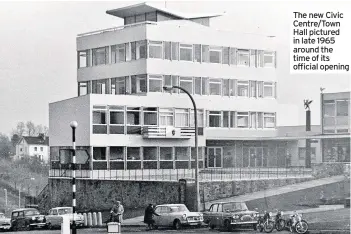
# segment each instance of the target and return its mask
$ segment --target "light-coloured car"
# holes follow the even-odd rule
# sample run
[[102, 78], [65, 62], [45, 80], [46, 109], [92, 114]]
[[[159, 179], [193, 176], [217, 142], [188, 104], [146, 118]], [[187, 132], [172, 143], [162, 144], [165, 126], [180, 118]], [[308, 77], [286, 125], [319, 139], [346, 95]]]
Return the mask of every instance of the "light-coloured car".
[[75, 214], [73, 215], [73, 208], [71, 207], [56, 207], [51, 209], [50, 209], [48, 214], [46, 217], [46, 224], [49, 229], [51, 229], [61, 227], [61, 226], [63, 219], [64, 216], [69, 217], [71, 223], [72, 225], [73, 220], [73, 216], [74, 218], [76, 226], [83, 226], [84, 224], [84, 216], [79, 214]]
[[4, 213], [0, 213], [0, 230], [10, 230], [11, 228], [11, 220], [10, 218], [6, 218]]
[[201, 213], [197, 212], [190, 212], [184, 204], [166, 204], [162, 205], [157, 205], [154, 212], [160, 216], [154, 216], [154, 228], [161, 227], [159, 226], [168, 227], [172, 227], [177, 230], [181, 228], [183, 226], [194, 226], [201, 227], [201, 226], [203, 222], [203, 217]]

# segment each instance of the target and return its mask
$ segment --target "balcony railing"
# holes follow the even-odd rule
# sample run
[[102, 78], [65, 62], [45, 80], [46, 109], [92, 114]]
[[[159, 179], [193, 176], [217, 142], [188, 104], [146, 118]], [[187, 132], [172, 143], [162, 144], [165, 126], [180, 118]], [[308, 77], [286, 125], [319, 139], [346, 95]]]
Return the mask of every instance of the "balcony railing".
[[159, 126], [147, 126], [142, 129], [142, 134], [144, 138], [183, 138], [188, 139], [194, 136], [195, 134], [195, 128], [186, 127], [182, 128], [177, 128], [169, 126], [157, 127]]

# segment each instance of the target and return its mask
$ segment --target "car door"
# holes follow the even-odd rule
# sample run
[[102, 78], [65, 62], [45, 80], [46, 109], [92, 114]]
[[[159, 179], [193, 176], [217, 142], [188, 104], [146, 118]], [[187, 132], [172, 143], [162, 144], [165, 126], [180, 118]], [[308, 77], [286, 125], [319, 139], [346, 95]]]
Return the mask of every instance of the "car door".
[[217, 224], [218, 226], [222, 226], [224, 223], [224, 219], [223, 206], [222, 204], [218, 204], [217, 213], [218, 218], [217, 220]]
[[156, 213], [160, 215], [158, 216], [155, 215], [153, 218], [155, 222], [155, 225], [158, 226], [162, 226], [161, 222], [162, 220], [162, 218], [161, 218], [163, 214], [163, 206], [157, 206], [155, 210], [155, 214]]
[[173, 224], [173, 222], [175, 218], [176, 217], [172, 215], [172, 211], [170, 207], [164, 207], [163, 214], [163, 221], [164, 221], [166, 226], [172, 226]]
[[24, 228], [26, 223], [25, 224], [25, 220], [24, 211], [20, 211], [19, 213], [18, 211], [17, 223], [17, 227], [20, 228]]
[[62, 217], [58, 215], [58, 211], [57, 209], [53, 209], [52, 212], [52, 225], [55, 226], [61, 226], [61, 221]]
[[208, 212], [207, 211], [208, 215], [207, 213], [207, 218], [206, 218], [208, 223], [211, 223], [211, 225], [216, 225], [217, 214], [218, 204], [212, 204]]
[[15, 227], [16, 229], [17, 225], [18, 212], [13, 212], [11, 216], [11, 225], [14, 229]]

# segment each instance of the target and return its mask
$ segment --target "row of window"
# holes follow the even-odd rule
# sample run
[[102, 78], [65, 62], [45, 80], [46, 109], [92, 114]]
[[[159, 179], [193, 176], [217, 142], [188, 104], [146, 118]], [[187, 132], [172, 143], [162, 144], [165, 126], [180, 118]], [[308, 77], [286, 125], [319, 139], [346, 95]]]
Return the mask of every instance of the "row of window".
[[80, 51], [78, 51], [78, 68], [117, 63], [147, 58], [194, 62], [223, 64], [247, 67], [276, 67], [276, 53], [272, 51], [268, 51], [251, 49], [244, 49], [228, 47], [216, 46], [197, 44], [189, 44], [176, 42], [156, 41], [143, 40], [133, 42], [114, 45]]
[[341, 100], [324, 100], [323, 104], [324, 116], [325, 117], [346, 116], [350, 115], [349, 114], [349, 110], [350, 100], [348, 99], [343, 99]]
[[[140, 107], [108, 106], [94, 106], [92, 115], [93, 133], [96, 134], [141, 134], [141, 126], [164, 126], [187, 127], [194, 127], [194, 112], [192, 109], [174, 108]], [[239, 128], [250, 128], [254, 129], [271, 128], [275, 128], [276, 126], [275, 113], [255, 112], [219, 111], [206, 111], [206, 116], [203, 109], [197, 110], [198, 127], [202, 128], [206, 125], [208, 127]]]
[[[94, 80], [78, 83], [78, 94], [79, 96], [91, 93], [98, 94], [112, 94], [116, 95], [137, 94], [151, 92], [167, 92], [163, 90], [163, 86], [179, 86], [183, 88], [191, 94], [200, 95], [234, 96], [242, 97], [267, 98], [276, 98], [276, 82], [230, 79], [199, 77], [191, 77], [167, 75], [150, 75], [141, 75], [120, 77], [109, 79]], [[184, 92], [174, 88], [173, 93], [182, 93]]]

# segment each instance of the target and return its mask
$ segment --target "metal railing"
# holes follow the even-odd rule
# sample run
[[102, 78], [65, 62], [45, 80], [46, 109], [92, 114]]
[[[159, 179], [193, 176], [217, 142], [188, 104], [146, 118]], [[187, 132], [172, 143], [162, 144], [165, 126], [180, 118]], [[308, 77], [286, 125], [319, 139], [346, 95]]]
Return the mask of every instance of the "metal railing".
[[[278, 168], [280, 167], [258, 167], [256, 168], [211, 168], [201, 169], [199, 175], [199, 180], [203, 182], [210, 181], [227, 181], [246, 180], [269, 179], [292, 178], [312, 178], [312, 170], [302, 167]], [[105, 180], [119, 180], [142, 181], [179, 181], [179, 179], [194, 180], [195, 178], [195, 169], [137, 169], [135, 170], [76, 170], [76, 178], [84, 179]], [[50, 178], [72, 178], [72, 171], [68, 169], [50, 169]]]
[[167, 137], [174, 138], [190, 138], [194, 136], [195, 134], [195, 128], [187, 127], [181, 128], [177, 128], [162, 126], [144, 126], [142, 130], [142, 134], [144, 138], [169, 138]]

